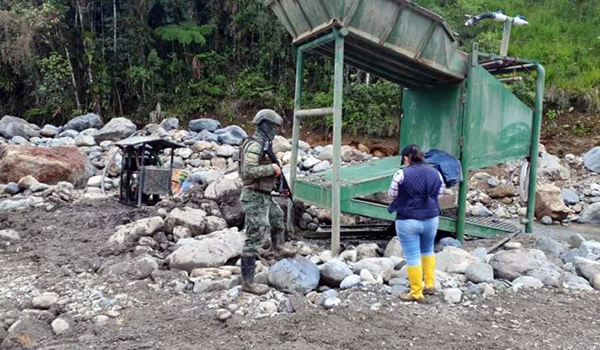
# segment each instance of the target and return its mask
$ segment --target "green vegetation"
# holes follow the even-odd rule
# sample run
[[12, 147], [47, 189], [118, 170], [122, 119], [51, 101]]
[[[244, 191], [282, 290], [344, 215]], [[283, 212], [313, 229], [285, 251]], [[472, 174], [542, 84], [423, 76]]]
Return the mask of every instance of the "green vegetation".
[[[160, 102], [164, 115], [178, 117], [184, 120], [204, 116], [231, 122], [262, 107], [270, 107], [289, 115], [292, 108], [295, 66], [290, 37], [284, 28], [264, 6], [262, 0], [126, 0], [0, 0], [0, 116], [7, 114], [23, 117], [33, 122], [61, 124], [78, 113], [94, 111], [105, 119], [123, 115], [141, 122], [148, 121], [148, 113]], [[484, 51], [498, 52], [502, 34], [502, 24], [484, 21], [471, 28], [464, 27], [465, 15], [501, 9], [509, 15], [521, 14], [526, 16], [531, 26], [513, 29], [509, 55], [539, 59], [548, 69], [547, 100], [556, 114], [572, 105], [589, 112], [600, 112], [600, 0], [415, 0], [420, 4], [444, 16], [459, 36], [462, 48], [466, 50], [477, 40]], [[374, 136], [389, 136], [397, 133], [401, 112], [401, 87], [348, 67], [345, 73], [344, 131], [358, 134]], [[332, 60], [311, 54], [306, 67], [304, 105], [314, 107], [332, 105]], [[514, 92], [527, 103], [533, 103], [532, 78], [510, 85]], [[327, 131], [331, 126], [331, 120], [308, 120], [308, 127]]]

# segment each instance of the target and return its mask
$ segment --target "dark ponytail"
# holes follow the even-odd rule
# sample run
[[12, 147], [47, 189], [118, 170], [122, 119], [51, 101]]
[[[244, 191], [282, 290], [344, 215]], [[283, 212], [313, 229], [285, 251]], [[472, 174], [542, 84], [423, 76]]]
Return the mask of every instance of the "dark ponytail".
[[404, 157], [408, 157], [410, 160], [411, 164], [423, 163], [424, 161], [424, 155], [422, 151], [420, 150], [419, 146], [415, 144], [411, 144], [403, 148], [402, 152], [401, 153], [402, 158], [404, 161]]

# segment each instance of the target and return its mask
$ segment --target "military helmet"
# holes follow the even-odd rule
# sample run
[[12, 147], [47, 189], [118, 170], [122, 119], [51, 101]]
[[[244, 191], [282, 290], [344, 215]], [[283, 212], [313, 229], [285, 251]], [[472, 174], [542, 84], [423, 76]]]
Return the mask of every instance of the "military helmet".
[[273, 110], [269, 109], [263, 109], [256, 113], [256, 114], [252, 122], [256, 125], [263, 121], [267, 121], [272, 123], [273, 124], [278, 126], [282, 126], [283, 122], [283, 120], [281, 116]]

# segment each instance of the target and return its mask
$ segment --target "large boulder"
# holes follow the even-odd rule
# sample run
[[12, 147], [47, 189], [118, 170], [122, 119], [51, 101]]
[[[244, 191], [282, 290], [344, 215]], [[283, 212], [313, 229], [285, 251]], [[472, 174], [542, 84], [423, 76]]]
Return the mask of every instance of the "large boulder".
[[402, 258], [403, 256], [403, 251], [399, 240], [396, 236], [391, 239], [387, 245], [384, 253], [384, 257], [389, 257], [387, 258], [394, 256]]
[[206, 130], [209, 132], [214, 132], [222, 127], [219, 121], [212, 119], [204, 118], [200, 118], [202, 119], [197, 119], [189, 121], [189, 126], [190, 130], [196, 132], [200, 132], [204, 130]]
[[566, 206], [561, 196], [561, 189], [551, 184], [544, 184], [537, 187], [535, 206], [535, 215], [538, 220], [541, 220], [544, 216], [548, 216], [555, 220], [560, 221], [566, 219], [569, 214], [574, 212]]
[[549, 237], [544, 236], [537, 241], [534, 248], [541, 250], [546, 254], [555, 257], [559, 257], [568, 251], [568, 248], [564, 245]]
[[565, 204], [568, 205], [574, 205], [580, 202], [580, 199], [578, 194], [575, 190], [569, 189], [564, 189], [561, 191], [561, 195]]
[[581, 241], [576, 249], [573, 249], [566, 254], [563, 258], [564, 263], [575, 263], [577, 258], [584, 258], [592, 260], [600, 260], [600, 242], [590, 240], [588, 241]]
[[600, 274], [600, 262], [594, 260], [583, 258], [577, 257], [579, 258], [575, 258], [575, 265], [577, 273], [581, 276], [586, 278], [588, 281], [592, 282], [594, 278]]
[[490, 263], [494, 269], [494, 273], [496, 277], [509, 280], [511, 281], [522, 276], [530, 276], [538, 279], [547, 286], [559, 287], [562, 283], [562, 279], [564, 276], [564, 271], [554, 264], [546, 260], [545, 254], [541, 251], [535, 249], [525, 250], [518, 249], [516, 250], [503, 251], [496, 254], [491, 258]]
[[591, 224], [600, 225], [600, 203], [593, 203], [585, 209], [584, 210], [581, 214], [580, 222], [585, 223]]
[[166, 221], [166, 226], [167, 232], [172, 233], [174, 228], [178, 226], [182, 226], [190, 229], [192, 235], [195, 236], [202, 235], [205, 231], [207, 219], [206, 218], [207, 214], [204, 210], [185, 207], [183, 208], [176, 208], [168, 214]]
[[276, 135], [272, 143], [272, 149], [274, 153], [275, 154], [279, 154], [277, 153], [291, 151], [292, 147], [292, 146], [289, 140], [282, 136]]
[[41, 135], [39, 133], [40, 129], [37, 125], [29, 123], [23, 119], [15, 117], [9, 116], [4, 116], [0, 121], [0, 136], [10, 140], [11, 139], [16, 136], [20, 136], [28, 140], [33, 137], [38, 137]]
[[366, 269], [372, 274], [376, 274], [382, 277], [386, 281], [392, 278], [392, 272], [394, 271], [395, 265], [394, 261], [389, 258], [363, 258], [354, 265], [353, 269], [355, 274], [360, 274], [361, 270]]
[[546, 177], [553, 180], [568, 180], [571, 176], [569, 168], [565, 167], [560, 164], [560, 159], [556, 156], [552, 155], [548, 153], [542, 153], [537, 172], [537, 175], [541, 177]]
[[104, 127], [102, 127], [94, 137], [97, 143], [104, 141], [119, 141], [128, 137], [136, 131], [136, 126], [127, 118], [120, 117], [111, 119]]
[[163, 120], [160, 124], [160, 126], [163, 130], [169, 132], [167, 131], [175, 130], [179, 128], [179, 121], [177, 118], [171, 117], [173, 118], [168, 118]]
[[45, 342], [52, 339], [54, 335], [52, 328], [48, 323], [37, 319], [33, 317], [23, 317], [16, 322], [7, 330], [7, 335], [0, 345], [0, 349], [12, 350], [31, 349], [37, 349]]
[[598, 147], [595, 147], [589, 151], [583, 156], [583, 160], [584, 164], [588, 169], [597, 173], [600, 173], [600, 146], [596, 146]]
[[79, 132], [88, 129], [92, 128], [97, 129], [101, 129], [104, 125], [101, 119], [97, 114], [93, 113], [88, 113], [88, 114], [76, 117], [70, 120], [64, 127], [65, 130], [75, 130]]
[[470, 265], [467, 269], [465, 273], [466, 278], [470, 281], [477, 284], [477, 283], [488, 282], [493, 281], [494, 275], [493, 267], [490, 265], [482, 262], [478, 262]]
[[132, 260], [127, 260], [108, 266], [103, 266], [99, 271], [100, 274], [106, 276], [114, 276], [129, 279], [143, 279], [149, 277], [153, 272], [159, 268], [158, 262], [152, 256], [142, 256]]
[[321, 278], [322, 283], [326, 285], [331, 287], [338, 288], [343, 280], [347, 277], [353, 274], [352, 270], [343, 262], [338, 259], [332, 259], [319, 267]]
[[349, 146], [346, 145], [341, 147], [341, 156], [343, 161], [348, 162], [359, 162], [368, 160], [370, 157], [369, 155], [360, 151]]
[[216, 267], [224, 265], [230, 259], [241, 256], [245, 239], [245, 232], [239, 232], [235, 227], [199, 237], [191, 242], [180, 247], [167, 257], [166, 261], [171, 269], [184, 270], [190, 273], [194, 268]]
[[325, 146], [324, 146], [320, 153], [316, 157], [320, 160], [326, 161], [325, 160], [332, 164], [333, 160], [333, 145], [327, 145]]
[[117, 232], [109, 238], [108, 243], [111, 248], [119, 251], [126, 249], [130, 245], [137, 242], [142, 237], [147, 236], [151, 236], [157, 232], [162, 230], [166, 226], [161, 216], [158, 216], [141, 219], [125, 225], [117, 226]]
[[316, 288], [318, 286], [320, 279], [320, 271], [316, 264], [315, 264], [306, 258], [298, 256], [292, 259], [284, 259], [277, 262], [274, 266], [269, 269], [268, 279], [269, 283], [279, 290], [292, 293], [295, 292], [305, 294]]
[[246, 132], [240, 127], [235, 125], [233, 125], [225, 128], [216, 130], [214, 133], [218, 138], [218, 142], [231, 145], [240, 145], [248, 136]]
[[209, 199], [214, 200], [218, 203], [222, 203], [229, 198], [236, 198], [240, 196], [242, 187], [242, 184], [238, 177], [237, 173], [232, 173], [220, 178], [215, 181], [211, 182], [206, 189], [204, 193], [205, 198]]
[[88, 179], [93, 173], [93, 168], [88, 159], [77, 147], [67, 147], [45, 148], [24, 147], [12, 145], [0, 146], [0, 183], [18, 182], [23, 177], [30, 175], [42, 183], [53, 185], [63, 181], [69, 182], [78, 187], [84, 187]]
[[480, 259], [471, 255], [470, 253], [463, 249], [451, 246], [446, 246], [444, 250], [436, 254], [436, 269], [443, 272], [465, 274], [470, 265], [481, 262]]

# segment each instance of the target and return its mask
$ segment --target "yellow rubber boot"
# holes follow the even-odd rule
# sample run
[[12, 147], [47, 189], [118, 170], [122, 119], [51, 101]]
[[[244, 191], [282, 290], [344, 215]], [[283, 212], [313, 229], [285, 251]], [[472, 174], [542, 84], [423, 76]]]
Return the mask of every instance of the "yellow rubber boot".
[[433, 295], [435, 292], [435, 254], [430, 256], [421, 256], [421, 260], [423, 268], [424, 282], [424, 288], [423, 293], [427, 295]]
[[424, 301], [423, 290], [423, 270], [422, 266], [408, 266], [408, 276], [410, 287], [410, 292], [401, 294], [399, 299], [406, 301]]

